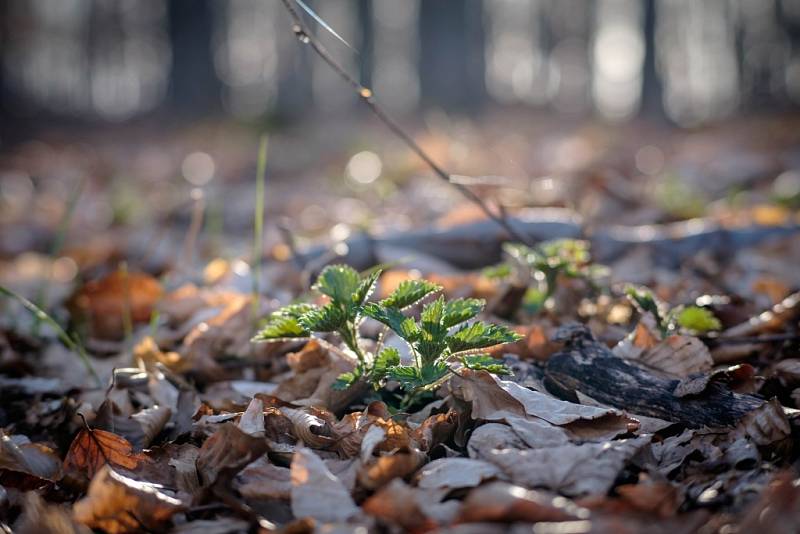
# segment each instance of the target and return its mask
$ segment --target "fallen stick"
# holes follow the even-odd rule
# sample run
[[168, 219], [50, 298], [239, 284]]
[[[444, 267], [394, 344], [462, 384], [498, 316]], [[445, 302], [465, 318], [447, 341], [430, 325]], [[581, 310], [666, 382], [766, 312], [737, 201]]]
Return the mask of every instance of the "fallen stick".
[[[800, 233], [800, 224], [793, 223], [772, 226], [758, 225], [727, 227], [708, 219], [698, 219], [666, 224], [634, 226], [611, 226], [586, 232], [580, 217], [570, 210], [555, 208], [531, 209], [508, 219], [508, 223], [531, 243], [560, 238], [585, 238], [591, 242], [593, 257], [600, 262], [612, 261], [634, 247], [647, 247], [659, 262], [674, 267], [702, 250], [714, 253], [727, 253], [758, 244], [769, 239]], [[343, 254], [334, 254], [328, 247], [318, 246], [305, 252], [301, 260], [304, 265], [334, 261], [348, 263], [359, 269], [365, 269], [382, 262], [380, 252], [382, 248], [395, 248], [418, 252], [463, 269], [479, 268], [499, 262], [502, 255], [502, 244], [512, 239], [492, 221], [484, 220], [441, 229], [430, 228], [375, 237], [363, 234], [345, 240], [346, 247], [337, 247]]]
[[603, 404], [626, 410], [631, 413], [652, 417], [683, 424], [690, 428], [734, 426], [741, 417], [766, 402], [759, 397], [734, 393], [718, 383], [711, 383], [701, 394], [677, 398], [673, 392], [680, 381], [655, 375], [650, 371], [617, 357], [604, 345], [596, 341], [585, 327], [576, 325], [558, 340], [566, 343], [565, 349], [548, 358], [545, 373], [545, 386], [554, 394], [565, 399], [576, 401], [576, 390]]

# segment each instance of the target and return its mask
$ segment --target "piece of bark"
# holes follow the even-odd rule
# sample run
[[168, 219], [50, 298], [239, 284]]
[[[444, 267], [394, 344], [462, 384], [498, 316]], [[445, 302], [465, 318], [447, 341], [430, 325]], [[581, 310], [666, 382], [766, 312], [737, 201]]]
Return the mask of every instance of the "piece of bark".
[[576, 399], [576, 390], [602, 403], [635, 413], [681, 423], [692, 428], [704, 426], [733, 426], [746, 414], [762, 405], [765, 401], [757, 396], [736, 394], [717, 383], [710, 384], [700, 395], [679, 397], [673, 393], [680, 380], [658, 376], [638, 365], [618, 358], [604, 345], [593, 339], [590, 332], [584, 327], [574, 327], [567, 337], [565, 349], [549, 358], [545, 371], [545, 385], [552, 393], [569, 400]]

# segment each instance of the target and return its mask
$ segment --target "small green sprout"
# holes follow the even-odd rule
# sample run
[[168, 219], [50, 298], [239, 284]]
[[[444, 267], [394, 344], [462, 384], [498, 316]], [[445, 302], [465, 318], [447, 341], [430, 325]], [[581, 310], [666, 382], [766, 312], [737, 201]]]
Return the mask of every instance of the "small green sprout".
[[652, 314], [662, 335], [666, 335], [679, 329], [694, 333], [703, 333], [722, 329], [722, 324], [709, 309], [696, 306], [679, 306], [671, 309], [664, 303], [658, 300], [648, 288], [629, 285], [625, 290], [626, 294], [640, 312]]
[[[600, 286], [602, 280], [608, 276], [608, 268], [591, 262], [590, 245], [588, 241], [573, 239], [556, 239], [541, 243], [537, 248], [531, 248], [522, 244], [510, 243], [505, 245], [504, 250], [509, 257], [520, 266], [529, 271], [533, 278], [539, 282], [538, 287], [530, 287], [525, 299], [530, 304], [530, 308], [538, 309], [550, 299], [556, 291], [559, 277], [576, 278], [584, 279], [594, 286]], [[503, 273], [510, 271], [496, 268], [495, 272]]]

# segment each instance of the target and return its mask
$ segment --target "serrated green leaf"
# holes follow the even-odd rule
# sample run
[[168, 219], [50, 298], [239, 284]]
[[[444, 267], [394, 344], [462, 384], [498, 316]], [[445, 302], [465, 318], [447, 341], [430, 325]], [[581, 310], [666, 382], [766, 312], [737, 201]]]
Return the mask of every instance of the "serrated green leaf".
[[422, 384], [419, 371], [416, 367], [410, 366], [397, 365], [388, 369], [386, 374], [389, 378], [398, 382], [405, 388], [414, 388], [418, 387]]
[[364, 315], [372, 318], [386, 325], [402, 338], [411, 343], [419, 337], [419, 330], [412, 318], [405, 317], [399, 309], [391, 307], [385, 307], [376, 303], [367, 303], [363, 309]]
[[312, 309], [299, 317], [298, 322], [302, 327], [309, 331], [322, 332], [333, 332], [344, 326], [347, 319], [346, 313], [335, 303], [332, 302], [320, 308]]
[[295, 304], [291, 304], [281, 308], [273, 313], [271, 317], [282, 316], [297, 318], [310, 311], [318, 308], [316, 305], [307, 303], [297, 303]]
[[434, 383], [443, 377], [448, 371], [448, 366], [442, 361], [436, 361], [423, 365], [420, 371], [420, 380], [423, 385], [429, 385]]
[[329, 265], [323, 269], [318, 278], [314, 288], [320, 292], [328, 296], [335, 301], [342, 303], [347, 303], [352, 302], [352, 297], [359, 289], [361, 282], [358, 272], [346, 265]]
[[352, 301], [356, 306], [362, 306], [374, 291], [377, 281], [381, 274], [381, 270], [376, 270], [361, 281], [357, 291], [353, 294]]
[[427, 341], [435, 341], [443, 338], [447, 332], [447, 328], [443, 325], [443, 320], [445, 309], [445, 302], [444, 297], [440, 296], [439, 298], [432, 302], [425, 305], [420, 316], [420, 322], [422, 331], [426, 334], [423, 338]]
[[356, 382], [358, 378], [355, 373], [350, 372], [339, 374], [336, 380], [332, 385], [332, 389], [339, 391], [349, 388], [352, 384]]
[[269, 323], [260, 331], [254, 336], [253, 341], [262, 341], [275, 340], [289, 338], [304, 338], [310, 336], [310, 332], [299, 323], [298, 319], [288, 316], [278, 315], [272, 317]]
[[380, 380], [385, 377], [389, 369], [398, 366], [400, 363], [400, 355], [398, 350], [393, 347], [385, 347], [375, 358], [373, 364], [372, 375], [375, 380]]
[[436, 291], [440, 290], [441, 286], [425, 280], [405, 280], [399, 284], [396, 290], [385, 299], [380, 302], [381, 306], [403, 309], [416, 303], [429, 294]]
[[474, 370], [485, 370], [493, 374], [500, 375], [510, 375], [511, 371], [506, 366], [502, 360], [496, 359], [486, 354], [477, 354], [475, 355], [466, 355], [461, 357], [461, 361], [465, 367]]
[[699, 333], [716, 330], [720, 330], [722, 326], [720, 321], [714, 315], [710, 310], [694, 306], [689, 306], [680, 311], [677, 316], [677, 323], [682, 327]]
[[451, 336], [447, 338], [447, 344], [450, 349], [451, 353], [455, 353], [489, 347], [495, 345], [512, 342], [519, 340], [522, 337], [504, 326], [480, 322], [476, 322], [462, 327]]
[[442, 323], [445, 328], [449, 328], [473, 318], [481, 312], [485, 305], [485, 299], [466, 298], [464, 299], [457, 299], [447, 302], [445, 305]]

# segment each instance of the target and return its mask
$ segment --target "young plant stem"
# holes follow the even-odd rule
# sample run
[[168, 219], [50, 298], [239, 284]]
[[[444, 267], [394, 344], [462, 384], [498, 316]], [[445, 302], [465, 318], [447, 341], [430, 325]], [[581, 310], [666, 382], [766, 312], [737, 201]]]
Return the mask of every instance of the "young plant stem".
[[451, 180], [451, 175], [436, 163], [402, 127], [377, 104], [372, 90], [362, 85], [341, 66], [315, 36], [310, 33], [299, 14], [292, 4], [292, 0], [281, 0], [293, 20], [292, 29], [300, 42], [309, 45], [317, 55], [337, 73], [344, 81], [348, 83], [376, 117], [393, 133], [398, 137], [433, 171], [435, 175], [455, 188], [469, 200], [476, 204], [486, 216], [504, 229], [513, 240], [530, 245], [531, 241], [514, 229], [505, 217], [504, 213], [496, 214], [489, 207], [478, 195], [464, 185]]
[[260, 139], [257, 166], [255, 207], [254, 214], [254, 228], [252, 258], [252, 321], [257, 321], [260, 310], [260, 281], [262, 274], [263, 240], [263, 234], [265, 195], [265, 181], [268, 139], [267, 135], [262, 135]]
[[[48, 292], [53, 272], [53, 262], [62, 249], [66, 239], [67, 233], [79, 199], [82, 193], [85, 182], [85, 178], [79, 181], [69, 199], [64, 213], [58, 225], [57, 232], [50, 251], [50, 257], [51, 261], [49, 265], [47, 274], [40, 287], [35, 300], [36, 305], [43, 310], [47, 307]], [[41, 321], [37, 318], [34, 322], [32, 334], [38, 336]]]
[[0, 294], [18, 301], [24, 308], [34, 316], [34, 318], [51, 326], [62, 343], [70, 349], [78, 354], [90, 375], [93, 377], [98, 387], [102, 387], [102, 382], [92, 365], [87, 353], [81, 344], [77, 342], [50, 316], [43, 310], [35, 304], [24, 297], [7, 288], [0, 286]]

